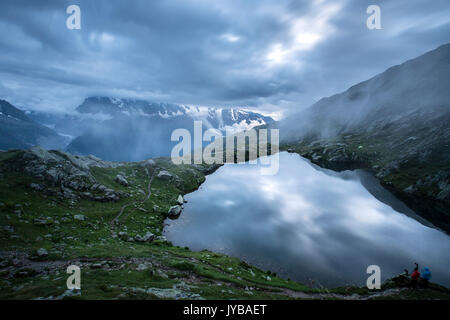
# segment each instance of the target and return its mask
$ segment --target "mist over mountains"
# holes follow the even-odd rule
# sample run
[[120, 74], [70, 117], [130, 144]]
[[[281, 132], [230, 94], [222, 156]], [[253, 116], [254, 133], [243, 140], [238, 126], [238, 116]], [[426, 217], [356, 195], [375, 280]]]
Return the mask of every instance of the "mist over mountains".
[[282, 121], [278, 124], [282, 141], [292, 141], [307, 138], [330, 138], [353, 132], [372, 134], [376, 134], [387, 130], [416, 131], [417, 126], [426, 125], [434, 132], [438, 123], [444, 126], [439, 134], [449, 135], [448, 119], [450, 108], [450, 44], [446, 44], [421, 56], [396, 66], [391, 67], [384, 72], [368, 80], [355, 85], [344, 92], [320, 100], [305, 110]]
[[224, 135], [228, 132], [239, 132], [257, 126], [274, 123], [273, 119], [254, 112], [237, 109], [216, 108], [208, 107], [197, 107], [165, 103], [157, 103], [133, 99], [124, 99], [105, 97], [90, 97], [85, 99], [81, 105], [77, 107], [74, 113], [66, 114], [58, 114], [34, 111], [21, 111], [9, 104], [10, 108], [20, 115], [22, 120], [39, 127], [42, 132], [28, 138], [27, 143], [21, 143], [19, 138], [22, 134], [19, 126], [11, 127], [0, 146], [1, 149], [24, 148], [39, 144], [47, 148], [62, 149], [75, 154], [86, 155], [92, 154], [106, 160], [117, 161], [136, 161], [152, 157], [169, 156], [172, 149], [176, 142], [171, 142], [171, 134], [173, 130], [180, 128], [186, 129], [193, 133], [194, 120], [202, 120], [203, 130], [212, 129], [217, 129]]
[[22, 111], [16, 108], [5, 100], [0, 100], [0, 149], [6, 150], [14, 148], [25, 149], [36, 145], [40, 145], [46, 148], [63, 148], [68, 143], [67, 139], [59, 135], [54, 131], [30, 118]]

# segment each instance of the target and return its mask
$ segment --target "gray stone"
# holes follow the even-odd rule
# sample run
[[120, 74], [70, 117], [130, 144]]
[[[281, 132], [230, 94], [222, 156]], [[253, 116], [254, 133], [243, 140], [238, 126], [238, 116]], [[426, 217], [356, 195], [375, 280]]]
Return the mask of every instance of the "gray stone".
[[115, 181], [118, 183], [123, 186], [127, 187], [129, 184], [125, 177], [121, 174], [118, 174], [117, 176], [116, 174]]
[[403, 191], [406, 193], [410, 193], [410, 194], [415, 192], [416, 190], [416, 188], [412, 185], [410, 185], [410, 186], [404, 189]]
[[179, 195], [177, 199], [177, 203], [180, 205], [181, 205], [185, 202], [183, 196], [181, 195]]
[[442, 200], [446, 200], [444, 199], [450, 198], [450, 185], [447, 185], [443, 190], [438, 193], [437, 198], [437, 199]]
[[162, 236], [158, 236], [154, 239], [157, 240], [167, 242], [167, 238], [165, 236], [161, 235]]
[[150, 232], [148, 232], [143, 236], [138, 235], [134, 237], [134, 241], [139, 242], [151, 242], [155, 237], [155, 235]]
[[155, 161], [151, 159], [147, 159], [149, 160], [145, 160], [139, 163], [140, 166], [144, 168], [148, 168], [152, 167], [156, 165]]
[[33, 222], [36, 225], [47, 226], [53, 224], [53, 219], [50, 217], [39, 217], [34, 219]]
[[150, 232], [145, 232], [147, 233], [143, 236], [143, 240], [146, 242], [149, 242], [153, 240], [155, 237], [155, 235]]
[[169, 180], [174, 176], [171, 173], [165, 170], [163, 170], [158, 173], [157, 177], [163, 180]]
[[168, 214], [169, 217], [177, 217], [181, 214], [182, 208], [180, 205], [175, 205], [177, 206], [173, 206], [169, 209]]
[[39, 257], [43, 257], [48, 256], [48, 252], [45, 248], [41, 248], [36, 251], [38, 252], [36, 252]]
[[31, 183], [30, 186], [30, 188], [36, 191], [43, 191], [45, 189], [44, 186], [41, 185], [36, 183]]
[[139, 271], [144, 271], [149, 269], [152, 265], [149, 263], [141, 263], [143, 264], [139, 264], [136, 270]]
[[118, 233], [118, 235], [120, 239], [125, 241], [128, 240], [128, 236], [127, 232], [122, 231]]
[[74, 215], [74, 219], [77, 220], [82, 221], [86, 221], [87, 218], [83, 215], [81, 214], [77, 214], [79, 215]]

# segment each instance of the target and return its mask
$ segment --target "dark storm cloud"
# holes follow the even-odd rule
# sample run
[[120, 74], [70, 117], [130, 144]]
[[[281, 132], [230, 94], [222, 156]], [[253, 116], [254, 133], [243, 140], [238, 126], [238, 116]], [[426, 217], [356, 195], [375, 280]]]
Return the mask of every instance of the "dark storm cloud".
[[[428, 3], [417, 0], [377, 1], [293, 1], [251, 1], [245, 0], [209, 1], [205, 0], [125, 1], [43, 1], [8, 0], [0, 2], [0, 97], [25, 108], [64, 110], [71, 110], [88, 95], [100, 95], [127, 96], [188, 104], [256, 107], [266, 112], [294, 111], [307, 106], [323, 96], [333, 94], [374, 75], [393, 65], [414, 57], [449, 41], [450, 29], [448, 0], [439, 0]], [[383, 30], [367, 30], [366, 25], [366, 7], [373, 2], [381, 6]], [[81, 6], [82, 30], [66, 29], [66, 7], [72, 3]]]

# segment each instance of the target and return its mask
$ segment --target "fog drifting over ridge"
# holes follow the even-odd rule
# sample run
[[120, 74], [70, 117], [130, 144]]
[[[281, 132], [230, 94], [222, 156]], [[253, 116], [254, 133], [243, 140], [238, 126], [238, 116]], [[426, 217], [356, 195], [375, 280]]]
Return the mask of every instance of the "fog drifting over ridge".
[[99, 95], [140, 98], [153, 101], [196, 105], [251, 108], [275, 117], [295, 112], [310, 105], [321, 98], [341, 91], [386, 69], [450, 41], [450, 9], [446, 0], [429, 3], [421, 1], [384, 1], [379, 4], [382, 11], [382, 30], [367, 30], [366, 23], [368, 2], [353, 0], [336, 2], [323, 0], [318, 1], [221, 1], [213, 2], [201, 0], [143, 1], [76, 1], [82, 11], [82, 30], [68, 30], [65, 25], [67, 15], [64, 10], [74, 1], [19, 1], [3, 1], [0, 5], [0, 42], [2, 47], [0, 63], [0, 97], [24, 109], [60, 111], [71, 111], [82, 102], [85, 97]]
[[441, 46], [416, 58], [392, 67], [370, 79], [354, 85], [345, 91], [320, 100], [309, 108], [281, 121], [278, 125], [282, 130], [282, 139], [286, 141], [300, 139], [310, 136], [317, 138], [330, 138], [342, 133], [381, 132], [394, 124], [398, 129], [407, 128], [414, 128], [416, 123], [439, 122], [449, 116], [448, 105], [450, 98], [449, 84], [450, 76], [450, 43]]

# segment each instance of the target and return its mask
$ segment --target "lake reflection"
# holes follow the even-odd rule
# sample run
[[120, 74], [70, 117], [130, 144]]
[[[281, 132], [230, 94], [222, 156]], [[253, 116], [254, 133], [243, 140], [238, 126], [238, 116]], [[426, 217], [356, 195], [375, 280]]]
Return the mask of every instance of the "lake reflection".
[[259, 165], [239, 164], [227, 164], [208, 177], [199, 190], [185, 196], [188, 201], [183, 212], [178, 220], [167, 220], [168, 225], [165, 229], [165, 235], [174, 245], [187, 246], [194, 250], [208, 249], [238, 257], [263, 269], [276, 272], [280, 275], [306, 283], [310, 278], [326, 286], [335, 286], [347, 284], [365, 284], [367, 278], [366, 267], [373, 264], [380, 266], [383, 280], [401, 272], [406, 268], [411, 270], [415, 261], [422, 267], [429, 266], [433, 274], [432, 280], [450, 287], [450, 238], [442, 232], [424, 225], [404, 214], [398, 212], [378, 200], [365, 189], [360, 181], [362, 172], [349, 172], [337, 173], [313, 167], [308, 161], [297, 155], [284, 152], [280, 154], [280, 170], [276, 176], [264, 176], [260, 174]]

